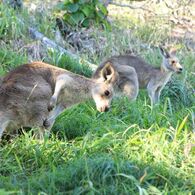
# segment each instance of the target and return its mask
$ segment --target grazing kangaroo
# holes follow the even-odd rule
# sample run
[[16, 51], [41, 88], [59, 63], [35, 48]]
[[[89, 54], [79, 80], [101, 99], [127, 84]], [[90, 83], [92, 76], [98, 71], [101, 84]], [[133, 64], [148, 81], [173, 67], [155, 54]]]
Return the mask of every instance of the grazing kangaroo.
[[[163, 60], [160, 68], [157, 68], [145, 62], [142, 58], [132, 55], [126, 55], [114, 56], [107, 60], [113, 64], [116, 70], [120, 69], [124, 66], [122, 65], [127, 65], [132, 67], [135, 68], [138, 77], [139, 85], [140, 88], [147, 88], [148, 94], [151, 100], [151, 105], [152, 105], [156, 104], [159, 100], [160, 95], [162, 90], [171, 77], [174, 72], [179, 73], [181, 73], [183, 69], [179, 62], [179, 61], [176, 56], [176, 50], [170, 50], [169, 52], [164, 49], [160, 47], [160, 51], [163, 57]], [[127, 80], [120, 80], [122, 86], [126, 81]], [[101, 70], [106, 62], [102, 64], [101, 64], [99, 68]], [[121, 75], [119, 74], [120, 78], [124, 75], [128, 74], [126, 72]]]
[[[107, 63], [101, 72], [101, 76], [97, 79], [91, 79], [81, 76], [60, 68], [41, 62], [36, 62], [23, 65], [10, 72], [4, 77], [0, 87], [0, 139], [3, 132], [6, 131], [10, 132], [10, 131], [18, 129], [21, 127], [40, 127], [40, 136], [44, 136], [42, 135], [50, 130], [57, 116], [66, 108], [83, 101], [93, 98], [99, 111], [104, 112], [109, 109], [113, 93], [113, 87], [118, 77], [116, 72], [110, 63]], [[50, 101], [52, 95], [52, 103]]]

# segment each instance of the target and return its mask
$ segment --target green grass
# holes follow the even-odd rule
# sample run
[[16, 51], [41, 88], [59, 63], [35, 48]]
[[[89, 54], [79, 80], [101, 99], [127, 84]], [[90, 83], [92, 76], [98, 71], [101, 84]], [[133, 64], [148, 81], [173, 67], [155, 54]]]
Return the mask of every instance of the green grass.
[[[52, 136], [43, 140], [35, 139], [32, 135], [32, 130], [23, 133], [8, 142], [4, 140], [0, 144], [0, 195], [17, 194], [114, 194], [195, 194], [195, 149], [193, 145], [195, 141], [195, 101], [194, 92], [195, 80], [193, 75], [195, 58], [193, 54], [182, 48], [178, 56], [185, 68], [184, 74], [174, 76], [173, 80], [167, 85], [163, 91], [160, 104], [151, 109], [150, 102], [145, 90], [140, 90], [137, 102], [131, 102], [125, 97], [114, 99], [111, 110], [106, 113], [100, 113], [96, 111], [94, 102], [92, 101], [77, 105], [63, 112], [57, 119], [52, 130]], [[105, 46], [99, 55], [81, 54], [86, 59], [99, 63], [102, 59], [110, 56], [114, 50], [118, 52], [123, 52], [131, 46], [137, 51], [150, 63], [159, 66], [161, 62], [161, 58], [158, 49], [144, 50], [139, 47], [133, 36], [121, 35], [122, 29], [115, 27], [112, 32], [94, 32], [94, 37], [98, 40], [98, 33], [102, 35], [106, 41]], [[9, 41], [5, 44], [1, 44], [0, 59], [0, 75], [19, 65], [28, 61], [27, 54], [13, 48]], [[46, 51], [47, 56], [44, 56], [44, 61], [89, 77], [91, 73], [90, 69], [84, 65], [66, 56], [50, 51]], [[26, 31], [21, 27], [16, 25], [16, 33], [2, 34], [6, 31], [0, 31], [0, 36], [3, 41], [18, 39], [18, 35], [25, 42], [31, 42]], [[40, 20], [45, 22], [42, 28], [38, 25], [43, 33], [49, 33], [48, 37], [54, 37], [52, 31], [54, 24], [50, 25], [44, 16]], [[144, 28], [139, 28], [135, 33], [140, 39], [147, 42], [149, 34], [144, 34]], [[10, 27], [15, 18], [16, 13], [12, 10], [13, 17], [0, 17]], [[158, 31], [155, 36], [161, 39], [158, 35]], [[39, 20], [37, 15], [36, 22]]]
[[58, 119], [53, 129], [54, 131], [53, 137], [46, 139], [42, 142], [33, 138], [30, 133], [26, 133], [1, 147], [1, 166], [0, 170], [1, 174], [0, 187], [8, 190], [36, 194], [39, 192], [44, 192], [48, 194], [56, 194], [65, 192], [77, 194], [81, 193], [120, 194], [137, 193], [140, 191], [151, 193], [182, 193], [195, 192], [194, 185], [194, 169], [193, 165], [195, 162], [193, 149], [185, 156], [184, 151], [185, 147], [195, 139], [192, 129], [191, 117], [190, 113], [195, 107], [188, 108], [182, 107], [177, 110], [171, 112], [165, 103], [157, 106], [153, 111], [147, 104], [143, 105], [144, 100], [141, 98], [135, 103], [131, 103], [126, 98], [114, 101], [112, 110], [110, 112], [101, 114], [94, 110], [94, 105], [91, 103], [80, 105], [64, 112]]
[[[18, 39], [22, 37], [27, 30], [26, 26], [23, 24], [17, 15], [17, 13], [13, 10], [15, 9], [11, 9], [6, 6], [3, 6], [1, 3], [0, 8], [0, 40], [3, 39], [7, 41], [11, 39]], [[25, 16], [25, 13], [23, 13], [24, 15], [22, 16]]]
[[9, 49], [2, 48], [0, 51], [0, 65], [1, 63], [0, 70], [0, 75], [2, 75], [11, 70], [15, 67], [16, 67], [27, 62], [27, 59], [25, 55], [23, 56], [21, 56], [18, 52], [14, 52], [11, 50], [7, 50]]

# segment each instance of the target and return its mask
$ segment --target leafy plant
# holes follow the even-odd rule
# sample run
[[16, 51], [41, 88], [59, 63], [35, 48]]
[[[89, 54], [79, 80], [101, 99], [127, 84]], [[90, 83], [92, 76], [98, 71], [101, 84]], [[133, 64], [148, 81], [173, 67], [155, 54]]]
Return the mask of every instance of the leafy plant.
[[98, 0], [64, 0], [63, 2], [58, 5], [58, 8], [63, 11], [65, 11], [63, 15], [63, 19], [65, 23], [72, 26], [81, 27], [88, 27], [92, 25], [93, 24], [101, 24], [106, 28], [110, 28], [110, 26], [107, 20], [106, 21], [106, 17], [108, 13], [107, 8]]

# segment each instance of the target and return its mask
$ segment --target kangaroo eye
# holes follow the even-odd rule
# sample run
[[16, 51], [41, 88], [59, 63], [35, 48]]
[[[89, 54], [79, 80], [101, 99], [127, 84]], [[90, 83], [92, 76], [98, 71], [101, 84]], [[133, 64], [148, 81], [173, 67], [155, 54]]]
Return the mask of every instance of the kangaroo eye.
[[104, 92], [105, 96], [109, 96], [110, 94], [111, 93], [107, 90]]
[[175, 64], [177, 62], [174, 60], [172, 60], [172, 64]]

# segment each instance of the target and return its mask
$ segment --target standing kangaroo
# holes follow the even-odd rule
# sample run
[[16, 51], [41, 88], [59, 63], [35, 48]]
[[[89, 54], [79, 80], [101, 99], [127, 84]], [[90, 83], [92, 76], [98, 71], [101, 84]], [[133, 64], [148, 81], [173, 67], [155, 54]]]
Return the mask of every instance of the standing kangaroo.
[[[112, 62], [116, 70], [120, 69], [124, 66], [122, 65], [127, 65], [134, 68], [137, 74], [140, 88], [147, 88], [148, 94], [151, 100], [151, 105], [152, 105], [156, 104], [159, 100], [160, 95], [162, 90], [171, 77], [174, 72], [181, 73], [183, 69], [179, 62], [179, 61], [176, 56], [176, 50], [170, 50], [169, 52], [164, 49], [160, 47], [160, 51], [162, 56], [163, 56], [163, 60], [160, 68], [157, 68], [145, 62], [142, 58], [132, 55], [126, 55], [114, 56], [109, 59], [98, 67], [100, 68], [96, 69], [100, 71], [103, 68], [107, 61]], [[126, 81], [126, 80], [122, 81], [124, 80], [119, 79], [122, 85], [127, 82]], [[122, 78], [122, 76], [127, 74], [125, 71], [123, 74], [119, 74], [120, 78]]]
[[[99, 111], [104, 112], [108, 110], [112, 99], [113, 91], [113, 87], [117, 79], [117, 73], [110, 63], [107, 63], [101, 72], [101, 76], [97, 79], [89, 79], [83, 76], [78, 75], [63, 69], [41, 62], [36, 62], [23, 65], [10, 72], [4, 77], [0, 87], [0, 139], [4, 131], [10, 131], [18, 129], [21, 127], [40, 127], [40, 135], [50, 130], [57, 116], [66, 108], [83, 101], [93, 98]], [[52, 95], [52, 103], [50, 101]], [[57, 94], [58, 98], [55, 98]]]

